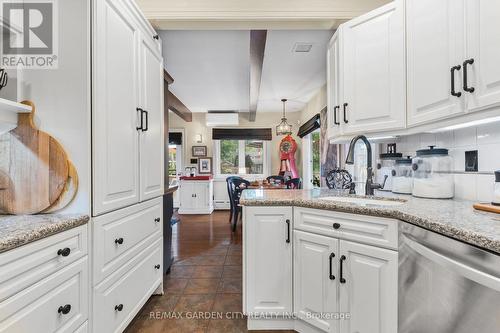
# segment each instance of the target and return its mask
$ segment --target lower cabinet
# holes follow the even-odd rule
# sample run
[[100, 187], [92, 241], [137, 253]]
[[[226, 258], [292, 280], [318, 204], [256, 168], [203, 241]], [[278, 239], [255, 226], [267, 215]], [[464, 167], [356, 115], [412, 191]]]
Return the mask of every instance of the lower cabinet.
[[[243, 222], [244, 285], [243, 292], [244, 312], [252, 318], [252, 314], [259, 313], [249, 324], [249, 329], [294, 329], [299, 332], [358, 333], [397, 333], [398, 313], [398, 253], [392, 246], [392, 223], [397, 227], [397, 220], [357, 215], [291, 207], [244, 207]], [[293, 228], [311, 225], [314, 220], [320, 226], [317, 233]], [[289, 318], [285, 327], [280, 321], [268, 320], [269, 316]], [[375, 230], [380, 230], [382, 239], [388, 238], [391, 242], [380, 242], [380, 237], [372, 237]], [[328, 224], [336, 234], [324, 229]], [[352, 225], [356, 225], [356, 232], [352, 233]], [[266, 320], [261, 320], [262, 314], [266, 314]], [[362, 233], [371, 237], [361, 238]], [[390, 248], [381, 248], [380, 243]], [[291, 231], [294, 239], [289, 239]], [[295, 212], [295, 221], [291, 216]], [[294, 317], [286, 316], [293, 313]]]
[[213, 180], [181, 180], [179, 190], [179, 214], [210, 214], [214, 211], [213, 200]]
[[262, 314], [271, 313], [278, 316], [292, 313], [293, 309], [292, 302], [292, 236], [291, 231], [292, 207], [244, 207], [244, 213], [243, 234], [245, 247], [244, 252], [244, 264], [243, 271], [245, 275], [244, 280], [245, 313], [252, 317], [252, 314]]

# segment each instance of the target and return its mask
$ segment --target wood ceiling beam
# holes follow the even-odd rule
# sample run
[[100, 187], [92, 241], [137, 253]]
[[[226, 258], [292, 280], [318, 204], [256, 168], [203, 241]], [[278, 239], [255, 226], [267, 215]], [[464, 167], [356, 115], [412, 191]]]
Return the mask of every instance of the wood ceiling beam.
[[167, 97], [168, 103], [168, 109], [175, 113], [177, 115], [185, 121], [188, 122], [192, 122], [192, 112], [173, 94], [169, 89]]
[[250, 96], [249, 115], [249, 119], [251, 122], [255, 121], [260, 89], [263, 65], [266, 41], [267, 37], [267, 30], [251, 30], [250, 33]]

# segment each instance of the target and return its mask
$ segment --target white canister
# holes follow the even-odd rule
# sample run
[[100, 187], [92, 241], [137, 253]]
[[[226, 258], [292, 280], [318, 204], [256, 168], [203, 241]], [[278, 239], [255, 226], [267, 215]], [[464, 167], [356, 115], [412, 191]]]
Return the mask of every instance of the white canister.
[[495, 180], [494, 189], [492, 205], [500, 206], [500, 170], [496, 171], [495, 172]]

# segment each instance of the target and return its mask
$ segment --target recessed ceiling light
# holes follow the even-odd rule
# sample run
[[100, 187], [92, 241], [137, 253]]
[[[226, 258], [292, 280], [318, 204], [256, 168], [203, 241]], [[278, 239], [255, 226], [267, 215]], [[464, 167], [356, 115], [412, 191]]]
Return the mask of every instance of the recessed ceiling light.
[[306, 53], [311, 51], [313, 45], [312, 43], [300, 42], [296, 42], [292, 50], [292, 52], [302, 53]]

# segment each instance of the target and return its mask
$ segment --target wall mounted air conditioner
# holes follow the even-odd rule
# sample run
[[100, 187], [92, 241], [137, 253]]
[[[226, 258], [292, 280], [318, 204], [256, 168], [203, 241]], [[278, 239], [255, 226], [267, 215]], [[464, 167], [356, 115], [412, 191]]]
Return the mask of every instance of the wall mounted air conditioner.
[[239, 114], [233, 111], [227, 112], [229, 111], [209, 111], [206, 115], [206, 123], [207, 127], [226, 126], [239, 126]]

